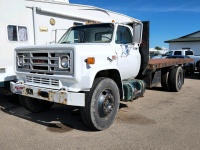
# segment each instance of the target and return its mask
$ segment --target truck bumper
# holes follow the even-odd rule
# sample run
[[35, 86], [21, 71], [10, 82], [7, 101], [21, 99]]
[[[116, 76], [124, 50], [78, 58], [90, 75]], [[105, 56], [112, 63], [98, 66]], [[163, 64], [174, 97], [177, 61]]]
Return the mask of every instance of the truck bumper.
[[85, 106], [85, 94], [83, 93], [78, 93], [70, 92], [62, 90], [58, 90], [42, 88], [38, 87], [30, 86], [18, 83], [10, 82], [10, 88], [13, 93], [26, 96], [35, 98], [39, 99], [53, 102], [67, 105], [78, 106]]

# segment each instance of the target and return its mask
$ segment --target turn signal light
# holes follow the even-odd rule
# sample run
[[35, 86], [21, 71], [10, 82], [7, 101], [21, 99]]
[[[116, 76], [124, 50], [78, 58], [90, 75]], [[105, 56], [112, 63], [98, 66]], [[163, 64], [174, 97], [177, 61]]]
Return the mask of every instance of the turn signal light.
[[87, 64], [95, 64], [95, 58], [93, 57], [89, 57], [85, 60]]

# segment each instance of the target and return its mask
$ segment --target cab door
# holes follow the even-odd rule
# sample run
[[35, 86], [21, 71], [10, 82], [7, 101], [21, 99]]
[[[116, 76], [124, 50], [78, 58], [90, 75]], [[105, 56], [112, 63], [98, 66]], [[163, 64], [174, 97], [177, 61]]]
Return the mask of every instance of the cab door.
[[130, 27], [126, 25], [118, 25], [116, 30], [115, 37], [115, 48], [118, 58], [118, 68], [120, 72], [122, 80], [125, 79], [131, 78], [135, 78], [137, 75], [139, 71], [141, 58], [140, 57], [139, 48], [138, 44], [133, 44], [133, 34]]

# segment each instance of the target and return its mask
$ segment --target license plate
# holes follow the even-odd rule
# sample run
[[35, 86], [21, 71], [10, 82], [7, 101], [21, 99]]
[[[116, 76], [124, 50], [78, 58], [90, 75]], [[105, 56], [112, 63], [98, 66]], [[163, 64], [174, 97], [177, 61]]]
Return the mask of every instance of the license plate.
[[22, 94], [22, 92], [24, 88], [25, 87], [16, 86], [15, 89], [15, 93], [18, 94]]

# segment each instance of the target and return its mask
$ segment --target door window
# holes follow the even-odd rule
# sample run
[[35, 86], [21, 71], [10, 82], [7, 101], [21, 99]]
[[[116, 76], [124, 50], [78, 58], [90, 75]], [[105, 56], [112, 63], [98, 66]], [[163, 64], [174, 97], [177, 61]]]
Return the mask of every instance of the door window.
[[132, 43], [132, 39], [131, 32], [129, 28], [124, 26], [118, 26], [116, 35], [115, 42], [118, 44], [125, 44]]
[[176, 51], [175, 50], [174, 55], [181, 55], [181, 51]]

